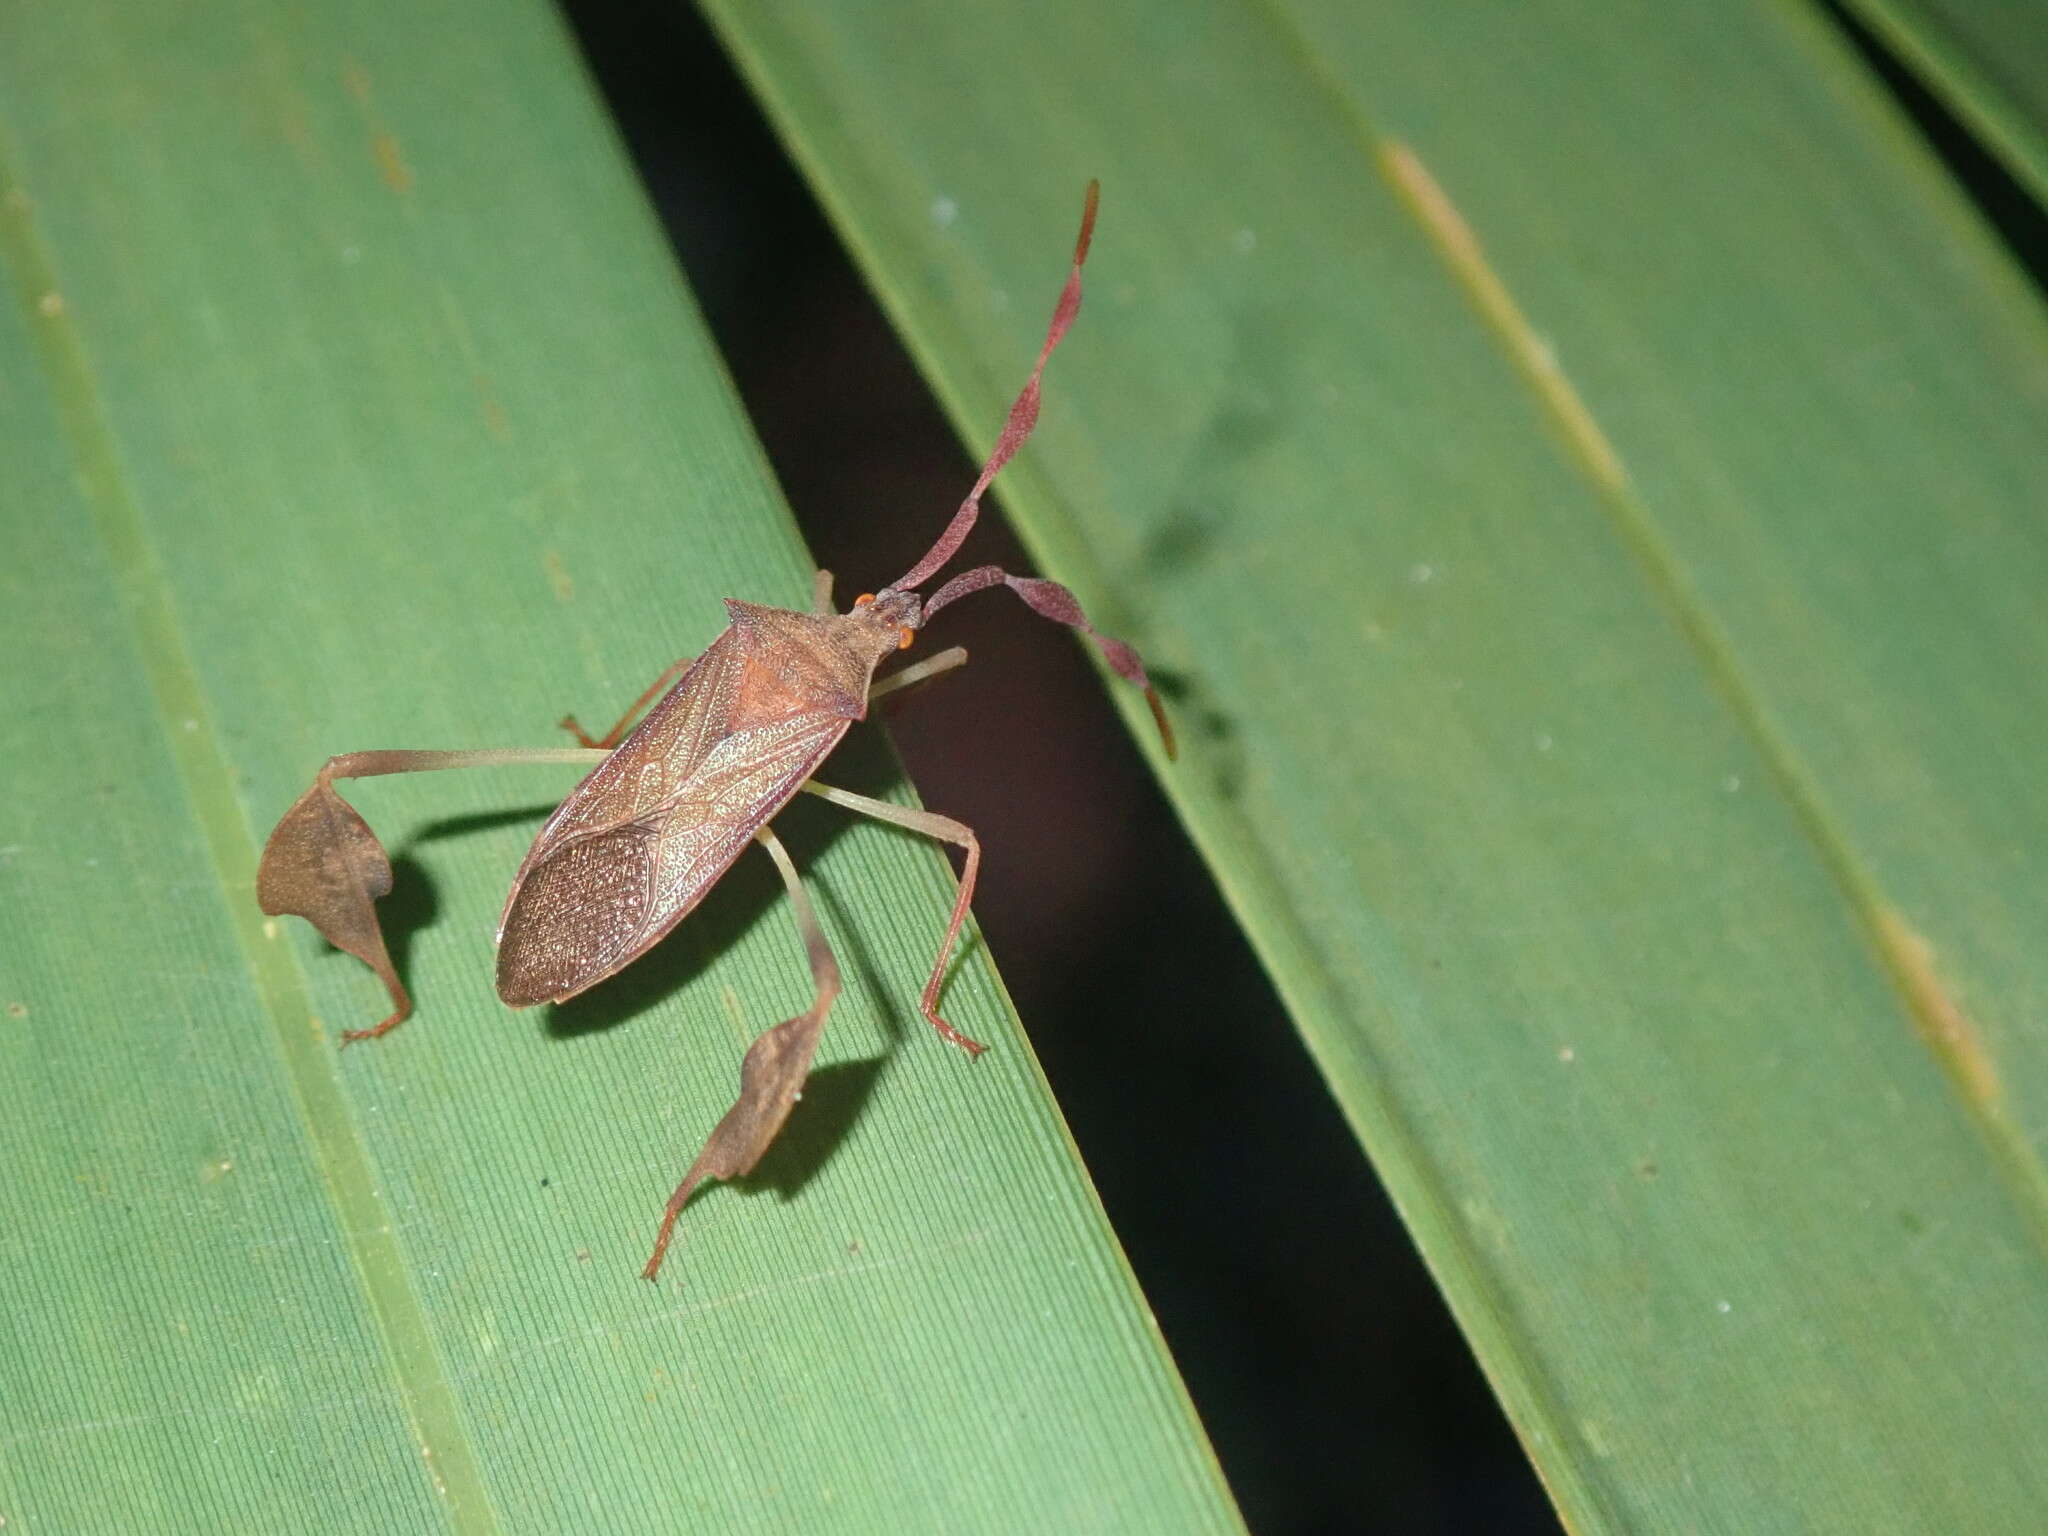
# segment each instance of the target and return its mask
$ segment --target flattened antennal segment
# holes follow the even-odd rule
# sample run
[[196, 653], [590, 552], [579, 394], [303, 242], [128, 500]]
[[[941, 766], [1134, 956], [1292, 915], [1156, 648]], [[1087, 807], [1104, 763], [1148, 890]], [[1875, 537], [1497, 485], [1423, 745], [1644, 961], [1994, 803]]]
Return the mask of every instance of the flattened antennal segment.
[[1099, 199], [1099, 181], [1089, 181], [1083, 215], [1070, 272], [1057, 302], [1042, 350], [1024, 388], [1013, 403], [999, 440], [970, 492], [934, 545], [911, 570], [890, 585], [895, 590], [910, 590], [928, 580], [953, 557], [972, 530], [978, 517], [981, 498], [1001, 468], [1010, 460], [1035, 427], [1039, 414], [1042, 375], [1049, 357], [1072, 324], [1081, 304], [1081, 270], [1091, 243]]
[[1093, 628], [1078, 601], [1066, 587], [1049, 579], [1014, 576], [991, 564], [966, 571], [946, 582], [923, 607], [925, 620], [948, 604], [974, 592], [998, 585], [1007, 586], [1038, 614], [1076, 629], [1094, 641], [1115, 673], [1143, 689], [1169, 759], [1177, 758], [1177, 743], [1161, 701], [1136, 649]]

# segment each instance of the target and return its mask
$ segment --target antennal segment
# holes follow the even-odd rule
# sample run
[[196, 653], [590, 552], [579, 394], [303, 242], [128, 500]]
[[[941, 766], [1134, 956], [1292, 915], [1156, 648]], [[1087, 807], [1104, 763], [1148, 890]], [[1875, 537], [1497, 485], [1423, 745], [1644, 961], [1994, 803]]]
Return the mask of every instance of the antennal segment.
[[1099, 182], [1091, 180], [1087, 187], [1084, 212], [1069, 275], [1057, 302], [1042, 350], [1024, 388], [1014, 402], [998, 442], [973, 487], [936, 543], [911, 570], [890, 585], [894, 589], [912, 589], [929, 579], [952, 558], [971, 531], [977, 519], [981, 497], [1002, 467], [1010, 460], [1035, 427], [1039, 413], [1041, 377], [1051, 353], [1072, 324], [1081, 303], [1081, 269], [1090, 247], [1099, 199]]
[[1065, 586], [1047, 579], [1014, 576], [992, 564], [967, 570], [946, 582], [924, 606], [925, 621], [940, 609], [963, 596], [997, 585], [1005, 585], [1041, 616], [1074, 627], [1095, 642], [1116, 674], [1143, 689], [1169, 759], [1177, 759], [1177, 744], [1164, 708], [1136, 650], [1126, 643], [1097, 631], [1088, 621], [1079, 602]]

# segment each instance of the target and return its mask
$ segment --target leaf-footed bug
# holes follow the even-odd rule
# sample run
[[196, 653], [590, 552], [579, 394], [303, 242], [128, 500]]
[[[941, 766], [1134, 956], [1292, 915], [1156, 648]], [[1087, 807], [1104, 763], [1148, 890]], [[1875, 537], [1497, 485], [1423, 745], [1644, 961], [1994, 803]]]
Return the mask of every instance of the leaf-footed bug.
[[981, 856], [975, 835], [961, 822], [819, 784], [810, 776], [876, 698], [964, 663], [957, 647], [876, 682], [874, 672], [946, 605], [983, 588], [1005, 585], [1038, 614], [1076, 628], [1094, 640], [1115, 672], [1144, 689], [1170, 757], [1175, 747], [1164, 712], [1134, 649], [1094, 630], [1066, 587], [982, 565], [949, 579], [927, 601], [916, 592], [954, 556], [974, 526], [984, 491], [1036, 425], [1044, 366], [1077, 314], [1099, 190], [1091, 181], [1072, 263], [1038, 359], [974, 485], [933, 547], [901, 578], [840, 613], [832, 610], [830, 573], [819, 571], [811, 613], [727, 600], [728, 626], [702, 654], [671, 665], [603, 737], [592, 740], [571, 718], [563, 721], [582, 749], [365, 751], [331, 758], [269, 836], [259, 870], [258, 900], [266, 914], [297, 914], [376, 972], [389, 991], [394, 1011], [374, 1028], [345, 1032], [344, 1044], [384, 1034], [409, 1016], [412, 1006], [383, 940], [373, 903], [392, 889], [390, 861], [373, 832], [333, 786], [337, 779], [515, 763], [590, 762], [596, 766], [549, 817], [516, 874], [497, 928], [497, 993], [512, 1008], [569, 999], [627, 966], [688, 915], [752, 840], [765, 847], [787, 886], [815, 985], [810, 1007], [758, 1036], [744, 1057], [740, 1092], [669, 1199], [644, 1276], [656, 1278], [677, 1217], [700, 1182], [747, 1174], [790, 1116], [841, 983], [839, 969], [791, 860], [767, 824], [799, 791], [958, 846], [966, 854], [958, 892], [919, 1010], [944, 1038], [976, 1056], [984, 1047], [956, 1031], [937, 1011], [947, 961], [969, 909]]

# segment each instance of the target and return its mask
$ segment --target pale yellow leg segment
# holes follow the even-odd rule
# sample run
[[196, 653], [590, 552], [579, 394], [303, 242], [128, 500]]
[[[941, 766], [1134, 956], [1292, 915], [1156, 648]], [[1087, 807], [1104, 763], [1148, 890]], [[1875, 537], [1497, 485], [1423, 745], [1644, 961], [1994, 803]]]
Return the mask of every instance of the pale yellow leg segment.
[[964, 665], [969, 658], [965, 648], [956, 646], [936, 654], [925, 660], [902, 669], [872, 684], [867, 698], [870, 708], [879, 699], [896, 691], [917, 685]]

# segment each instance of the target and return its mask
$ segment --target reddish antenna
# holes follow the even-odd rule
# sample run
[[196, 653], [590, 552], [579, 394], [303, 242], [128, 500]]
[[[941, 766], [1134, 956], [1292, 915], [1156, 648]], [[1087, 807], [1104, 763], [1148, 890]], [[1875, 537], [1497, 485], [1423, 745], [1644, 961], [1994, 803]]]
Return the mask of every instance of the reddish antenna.
[[933, 612], [960, 598], [999, 584], [1008, 587], [1039, 615], [1074, 627], [1095, 642], [1114, 671], [1143, 690], [1169, 760], [1177, 759], [1177, 743], [1155, 686], [1150, 681], [1137, 651], [1126, 643], [1097, 631], [1089, 622], [1077, 599], [1064, 585], [1047, 579], [1015, 576], [992, 564], [971, 569], [948, 580], [923, 607], [923, 618], [928, 621]]
[[1081, 303], [1081, 270], [1091, 243], [1099, 199], [1099, 182], [1091, 178], [1086, 191], [1084, 213], [1069, 274], [1055, 308], [1041, 352], [1025, 386], [1013, 404], [1000, 437], [972, 489], [934, 545], [910, 571], [889, 586], [891, 590], [909, 590], [921, 585], [953, 557], [976, 523], [982, 494], [1036, 426], [1039, 411], [1041, 376], [1052, 351], [1070, 328]]
[[[914, 589], [946, 564], [969, 535], [977, 519], [982, 494], [1035, 427], [1039, 413], [1042, 374], [1051, 353], [1073, 323], [1081, 303], [1081, 270], [1091, 243], [1099, 199], [1099, 183], [1092, 179], [1087, 186], [1084, 212], [1071, 266], [1034, 369], [1011, 409], [998, 442], [971, 491], [937, 541], [911, 571], [890, 586], [892, 591]], [[1005, 585], [1041, 616], [1072, 626], [1096, 642], [1114, 672], [1143, 689], [1169, 759], [1177, 756], [1176, 742], [1163, 706], [1134, 648], [1093, 628], [1070, 590], [1048, 579], [1015, 576], [989, 564], [953, 576], [922, 606], [921, 624], [950, 602], [996, 585]]]

